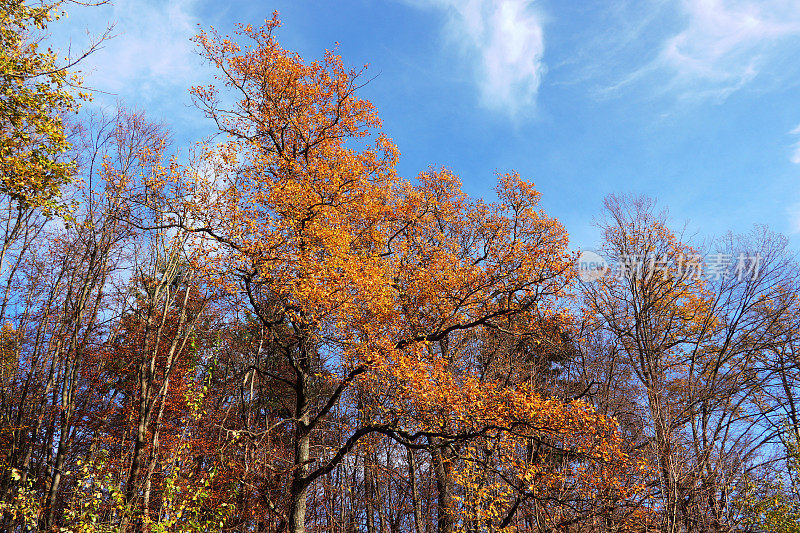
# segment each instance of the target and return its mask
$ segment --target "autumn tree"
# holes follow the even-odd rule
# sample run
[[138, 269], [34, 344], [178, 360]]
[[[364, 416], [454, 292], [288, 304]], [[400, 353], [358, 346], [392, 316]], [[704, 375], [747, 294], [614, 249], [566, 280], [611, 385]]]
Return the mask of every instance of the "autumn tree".
[[[567, 404], [541, 398], [529, 386], [505, 387], [502, 383], [478, 379], [471, 368], [461, 366], [469, 346], [454, 341], [479, 330], [502, 328], [515, 316], [534, 309], [539, 317], [559, 317], [558, 303], [573, 276], [564, 228], [537, 208], [538, 192], [514, 174], [501, 177], [496, 205], [472, 200], [461, 192], [458, 180], [446, 171], [424, 173], [413, 185], [396, 176], [397, 149], [377, 128], [380, 123], [371, 104], [357, 96], [361, 72], [345, 68], [340, 58], [329, 51], [321, 61], [307, 63], [279, 46], [273, 34], [279, 23], [274, 16], [263, 29], [241, 26], [237, 34], [249, 41], [245, 46], [214, 33], [198, 36], [203, 56], [219, 69], [222, 85], [240, 99], [229, 105], [214, 86], [194, 88], [195, 99], [230, 140], [205, 150], [205, 158], [174, 209], [172, 225], [194, 235], [193, 246], [206, 252], [201, 267], [214, 274], [226, 290], [243, 295], [272, 355], [273, 366], [256, 370], [260, 376], [284, 385], [289, 400], [271, 432], [285, 434], [290, 443], [290, 464], [273, 466], [286, 479], [286, 498], [265, 498], [279, 529], [304, 532], [311, 486], [330, 473], [370, 436], [383, 435], [412, 449], [430, 450], [437, 473], [439, 532], [453, 532], [457, 521], [456, 481], [463, 492], [467, 478], [446, 471], [452, 462], [444, 455], [455, 443], [478, 439], [526, 438], [549, 439], [553, 447], [569, 448], [589, 462], [604, 459], [625, 460], [616, 447], [615, 426], [580, 402]], [[387, 386], [394, 392], [366, 418], [358, 415], [355, 391], [366, 386], [378, 395]], [[342, 441], [323, 444], [320, 439], [334, 410], [350, 416]], [[524, 469], [516, 474], [529, 491], [533, 479]], [[491, 519], [492, 523], [505, 528], [511, 521]]]
[[85, 98], [84, 94], [76, 94], [80, 81], [71, 69], [96, 49], [102, 40], [108, 36], [108, 31], [79, 56], [62, 65], [52, 48], [44, 49], [41, 37], [48, 24], [63, 15], [62, 2], [27, 2], [23, 0], [4, 0], [0, 5], [0, 109], [0, 191], [24, 206], [42, 206], [51, 211], [60, 203], [59, 192], [62, 186], [71, 180], [76, 169], [65, 153], [69, 147], [63, 121], [67, 113], [77, 110], [77, 98]]
[[[761, 461], [759, 454], [767, 443], [776, 441], [779, 434], [765, 424], [761, 391], [767, 378], [759, 362], [776, 347], [776, 325], [793, 320], [792, 299], [785, 288], [795, 286], [795, 271], [786, 252], [785, 241], [761, 229], [748, 236], [729, 236], [710, 247], [704, 262], [699, 252], [686, 245], [668, 228], [665, 213], [656, 211], [652, 200], [610, 196], [606, 201], [603, 254], [618, 265], [619, 271], [584, 286], [585, 298], [596, 325], [620, 353], [640, 384], [654, 460], [657, 465], [664, 531], [723, 531], [737, 522], [730, 502], [744, 475]], [[723, 259], [731, 264], [720, 269]]]
[[103, 397], [102, 390], [109, 391], [95, 370], [99, 348], [107, 339], [127, 304], [123, 280], [131, 273], [134, 241], [137, 237], [136, 210], [141, 178], [159, 167], [153, 165], [152, 154], [162, 146], [163, 139], [141, 114], [120, 111], [116, 115], [88, 120], [73, 149], [74, 159], [81, 164], [83, 183], [68, 190], [78, 206], [67, 223], [54, 223], [34, 211], [19, 244], [9, 248], [12, 267], [7, 274], [10, 288], [6, 292], [6, 335], [8, 342], [13, 342], [14, 371], [4, 380], [0, 403], [2, 410], [2, 435], [9, 438], [5, 463], [0, 483], [4, 500], [31, 484], [41, 496], [43, 528], [56, 524], [75, 482], [74, 465], [78, 457], [87, 455], [101, 426], [95, 423], [116, 402], [113, 396]]

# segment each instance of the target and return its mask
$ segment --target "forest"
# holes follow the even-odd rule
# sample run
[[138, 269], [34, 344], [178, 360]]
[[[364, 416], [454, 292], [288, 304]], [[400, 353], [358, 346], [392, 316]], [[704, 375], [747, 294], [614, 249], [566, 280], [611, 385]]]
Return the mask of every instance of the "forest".
[[239, 25], [231, 36], [207, 28], [194, 38], [198, 53], [217, 70], [216, 82], [192, 88], [193, 102], [219, 132], [186, 151], [175, 148], [168, 126], [133, 108], [92, 110], [78, 76], [79, 64], [61, 62], [37, 37], [60, 16], [62, 4], [0, 1], [0, 225], [0, 532], [113, 532], [468, 533], [489, 532], [800, 532], [800, 401], [798, 264], [786, 238], [758, 225], [745, 234], [694, 243], [653, 199], [621, 194], [608, 196], [596, 220], [603, 235], [596, 252], [616, 267], [580, 273], [563, 224], [543, 211], [534, 184], [514, 172], [497, 175], [496, 200], [474, 198], [464, 193], [458, 176], [439, 166], [407, 179], [396, 171], [400, 155], [371, 103], [359, 95], [369, 76], [330, 50], [311, 62], [280, 46], [278, 14], [261, 26]]

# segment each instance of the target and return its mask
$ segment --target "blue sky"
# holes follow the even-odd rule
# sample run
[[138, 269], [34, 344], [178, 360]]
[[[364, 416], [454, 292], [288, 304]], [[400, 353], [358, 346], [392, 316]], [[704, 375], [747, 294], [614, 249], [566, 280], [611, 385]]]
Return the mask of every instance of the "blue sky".
[[800, 3], [795, 0], [540, 0], [398, 0], [218, 2], [191, 0], [171, 2], [117, 0], [114, 5], [91, 8], [72, 7], [68, 18], [51, 25], [53, 42], [79, 49], [109, 22], [115, 22], [115, 37], [83, 64], [87, 85], [105, 92], [96, 94], [93, 105], [110, 106], [120, 100], [172, 126], [178, 145], [186, 145], [210, 133], [210, 124], [190, 105], [189, 86], [209, 82], [214, 73], [199, 60], [189, 39], [201, 25], [229, 33], [237, 21], [259, 25], [277, 9], [284, 23], [278, 34], [281, 44], [311, 60], [338, 41], [340, 54], [350, 66], [370, 65], [362, 95], [377, 104], [386, 132], [401, 149], [400, 172], [410, 178], [431, 166], [446, 166], [461, 176], [467, 193], [492, 199], [496, 173], [516, 170], [536, 184], [546, 211], [566, 225], [575, 248], [594, 247], [599, 237], [592, 220], [600, 213], [604, 196], [611, 193], [642, 193], [656, 198], [669, 212], [676, 228], [688, 221], [689, 232], [707, 238], [731, 230], [743, 233], [759, 222], [789, 236], [796, 251], [800, 243]]

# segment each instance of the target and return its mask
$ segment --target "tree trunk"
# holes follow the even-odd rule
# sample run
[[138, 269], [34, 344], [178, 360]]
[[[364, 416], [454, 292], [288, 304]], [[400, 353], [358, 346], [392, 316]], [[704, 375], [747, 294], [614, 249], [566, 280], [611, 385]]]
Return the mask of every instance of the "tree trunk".
[[661, 404], [661, 400], [658, 394], [652, 387], [648, 387], [648, 398], [651, 414], [655, 427], [656, 449], [663, 501], [664, 505], [663, 529], [664, 533], [677, 533], [679, 529], [680, 502], [675, 460], [671, 446], [670, 431]]
[[431, 444], [431, 454], [436, 480], [438, 496], [437, 501], [437, 519], [438, 517], [437, 530], [438, 533], [453, 533], [455, 524], [454, 509], [454, 489], [452, 475], [452, 466], [440, 439], [432, 438], [428, 440]]
[[374, 487], [374, 477], [372, 467], [370, 463], [371, 454], [366, 453], [364, 457], [364, 495], [367, 533], [376, 533], [374, 519], [375, 515], [374, 496], [375, 492]]
[[305, 533], [305, 520], [308, 490], [307, 477], [310, 467], [310, 440], [311, 434], [309, 408], [309, 379], [311, 374], [310, 365], [310, 359], [302, 340], [298, 347], [298, 357], [293, 363], [296, 374], [295, 392], [296, 396], [295, 409], [294, 467], [290, 489], [289, 533]]
[[406, 448], [409, 480], [411, 488], [412, 503], [414, 515], [415, 533], [423, 533], [423, 525], [422, 510], [416, 473], [416, 468], [417, 468], [413, 451], [411, 448]]
[[310, 433], [307, 428], [309, 419], [307, 411], [300, 418], [297, 424], [295, 450], [295, 468], [291, 485], [291, 494], [289, 524], [289, 533], [305, 533], [305, 520], [308, 489], [306, 482], [306, 476], [309, 470], [310, 454]]

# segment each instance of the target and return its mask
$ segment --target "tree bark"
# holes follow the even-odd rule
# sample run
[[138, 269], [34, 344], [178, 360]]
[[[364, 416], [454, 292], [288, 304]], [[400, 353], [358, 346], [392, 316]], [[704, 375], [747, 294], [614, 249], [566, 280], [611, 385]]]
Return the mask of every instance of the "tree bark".
[[431, 445], [431, 456], [435, 474], [438, 495], [437, 500], [437, 533], [453, 533], [455, 524], [454, 507], [454, 485], [452, 477], [452, 466], [440, 438], [430, 438], [429, 441]]
[[417, 467], [414, 454], [412, 449], [407, 447], [406, 449], [409, 481], [411, 488], [412, 503], [414, 516], [415, 533], [423, 533], [423, 523], [422, 510], [416, 473]]

